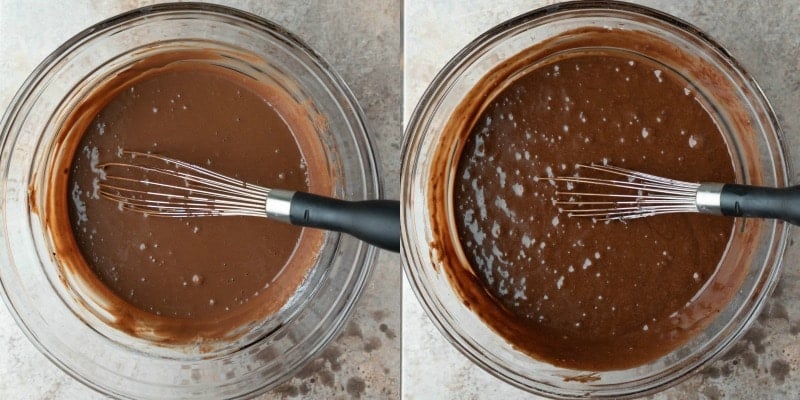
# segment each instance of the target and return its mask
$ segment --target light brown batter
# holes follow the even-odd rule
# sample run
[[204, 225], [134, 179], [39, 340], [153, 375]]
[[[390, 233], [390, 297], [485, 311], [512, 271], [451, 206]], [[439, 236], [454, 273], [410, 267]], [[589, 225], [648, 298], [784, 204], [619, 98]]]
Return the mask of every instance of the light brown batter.
[[96, 290], [109, 300], [118, 327], [133, 333], [155, 331], [160, 340], [173, 342], [223, 337], [246, 322], [257, 321], [279, 310], [302, 285], [321, 243], [322, 233], [263, 218], [241, 217], [192, 218], [157, 218], [122, 210], [117, 204], [98, 195], [98, 185], [104, 174], [97, 166], [106, 162], [125, 160], [122, 150], [149, 151], [176, 158], [263, 186], [325, 193], [329, 186], [310, 118], [284, 92], [227, 69], [192, 59], [196, 54], [174, 54], [166, 60], [152, 60], [160, 65], [123, 82], [113, 82], [98, 90], [95, 98], [86, 101], [94, 111], [64, 176], [66, 211], [80, 260], [73, 252], [66, 237], [61, 252], [80, 275], [89, 272], [98, 283]]

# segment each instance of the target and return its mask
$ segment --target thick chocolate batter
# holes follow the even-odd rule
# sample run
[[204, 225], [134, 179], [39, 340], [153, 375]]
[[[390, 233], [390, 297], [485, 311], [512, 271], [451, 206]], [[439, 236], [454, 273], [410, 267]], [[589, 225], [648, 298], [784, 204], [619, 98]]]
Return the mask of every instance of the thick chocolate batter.
[[256, 320], [279, 310], [301, 285], [321, 244], [322, 234], [268, 219], [239, 217], [178, 219], [151, 217], [122, 210], [116, 203], [99, 197], [98, 184], [104, 173], [97, 166], [102, 163], [124, 160], [123, 149], [156, 152], [213, 169], [224, 174], [268, 187], [326, 193], [327, 186], [318, 166], [308, 166], [305, 156], [317, 157], [319, 149], [307, 144], [313, 133], [311, 122], [303, 119], [283, 93], [236, 72], [205, 62], [178, 60], [147, 71], [120, 86], [109, 85], [115, 93], [98, 111], [77, 145], [69, 170], [66, 197], [74, 242], [91, 271], [115, 300], [111, 311], [122, 329], [160, 332], [166, 342], [220, 337], [246, 322]]
[[676, 74], [653, 61], [620, 53], [595, 51], [566, 54], [524, 72], [485, 103], [464, 146], [454, 177], [453, 198], [457, 235], [474, 274], [474, 284], [482, 286], [485, 299], [466, 299], [489, 325], [525, 353], [563, 367], [588, 370], [620, 369], [638, 365], [663, 355], [687, 339], [689, 333], [674, 329], [695, 296], [712, 276], [725, 249], [733, 226], [730, 219], [697, 215], [668, 215], [626, 222], [594, 222], [590, 219], [569, 218], [552, 205], [556, 183], [546, 177], [576, 174], [575, 164], [606, 163], [689, 181], [735, 181], [731, 159], [717, 124], [698, 100], [692, 86]]

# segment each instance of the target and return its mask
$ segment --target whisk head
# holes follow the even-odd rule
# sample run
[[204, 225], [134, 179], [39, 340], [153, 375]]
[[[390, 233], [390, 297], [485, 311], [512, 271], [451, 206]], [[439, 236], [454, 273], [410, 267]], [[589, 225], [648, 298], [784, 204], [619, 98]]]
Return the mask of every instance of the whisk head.
[[696, 193], [701, 184], [674, 180], [609, 165], [580, 165], [576, 168], [599, 174], [604, 177], [579, 176], [547, 178], [566, 183], [567, 191], [557, 191], [555, 203], [559, 210], [571, 217], [589, 217], [598, 220], [625, 220], [670, 213], [697, 212]]
[[173, 217], [232, 216], [265, 216], [265, 202], [270, 189], [235, 179], [190, 163], [155, 154], [130, 151], [123, 151], [124, 161], [106, 163], [97, 166], [103, 171], [99, 189], [100, 195], [118, 203], [121, 209], [140, 212], [149, 216]]

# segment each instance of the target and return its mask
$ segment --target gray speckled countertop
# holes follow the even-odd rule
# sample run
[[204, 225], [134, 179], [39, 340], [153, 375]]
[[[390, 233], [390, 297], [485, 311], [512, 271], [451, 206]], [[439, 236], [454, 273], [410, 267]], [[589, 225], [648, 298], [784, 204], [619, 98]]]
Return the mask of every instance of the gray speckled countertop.
[[[406, 121], [426, 86], [447, 60], [476, 36], [503, 20], [553, 1], [493, 0], [413, 0], [369, 3], [366, 7], [359, 1], [279, 1], [232, 1], [224, 3], [271, 19], [298, 35], [334, 66], [355, 93], [365, 111], [380, 158], [387, 198], [398, 197], [401, 129], [400, 103]], [[409, 399], [519, 399], [532, 397], [498, 380], [471, 363], [442, 338], [422, 310], [407, 283], [403, 280], [401, 328], [400, 256], [381, 251], [374, 274], [349, 323], [336, 341], [295, 377], [261, 398], [399, 398], [402, 375], [402, 397]], [[693, 23], [724, 45], [758, 80], [775, 109], [784, 130], [785, 143], [796, 170], [800, 171], [800, 8], [795, 0], [760, 2], [745, 0], [715, 0], [699, 1], [644, 0], [635, 1], [667, 12]], [[683, 383], [657, 395], [652, 399], [800, 398], [800, 243], [800, 229], [793, 228], [780, 283], [757, 322], [724, 357]], [[19, 2], [0, 0], [0, 109], [4, 110], [21, 83], [40, 61], [67, 38], [95, 22], [152, 1], [55, 1]], [[4, 306], [0, 307], [0, 399], [85, 399], [104, 398], [61, 372], [28, 342]], [[793, 183], [800, 183], [800, 174], [794, 172]], [[401, 331], [403, 367], [401, 372]]]
[[[794, 165], [793, 184], [800, 183], [800, 84], [800, 9], [796, 0], [780, 0], [764, 2], [746, 0], [690, 1], [658, 0], [641, 0], [636, 2], [667, 12], [693, 24], [709, 34], [729, 50], [758, 81], [775, 109], [785, 134], [785, 144]], [[792, 228], [789, 248], [784, 261], [781, 280], [758, 320], [738, 343], [718, 361], [681, 384], [651, 397], [657, 399], [800, 399], [800, 242], [800, 229]], [[500, 22], [532, 9], [556, 1], [488, 0], [441, 0], [434, 2], [411, 0], [405, 2], [404, 47], [405, 66], [404, 95], [404, 122], [408, 118], [422, 93], [434, 76], [454, 54], [478, 35]], [[533, 397], [498, 380], [471, 363], [443, 338], [424, 313], [408, 284], [404, 281], [403, 302], [403, 353], [402, 392], [405, 399], [457, 398], [464, 399], [520, 399]]]
[[[397, 198], [399, 183], [399, 150], [401, 135], [401, 3], [397, 1], [382, 2], [366, 7], [358, 0], [316, 1], [226, 1], [221, 3], [257, 14], [280, 24], [298, 36], [325, 58], [349, 85], [364, 110], [376, 150], [382, 156], [380, 160], [387, 198]], [[372, 277], [343, 332], [321, 355], [290, 380], [259, 399], [277, 399], [298, 397], [321, 398], [398, 398], [400, 386], [400, 293], [397, 289], [401, 281], [400, 256], [381, 251]], [[125, 11], [152, 3], [148, 1], [18, 1], [0, 0], [0, 110], [5, 110], [13, 95], [36, 65], [65, 40], [92, 24]], [[0, 312], [0, 399], [94, 399], [103, 397], [69, 377], [39, 353], [25, 337], [3, 304]]]

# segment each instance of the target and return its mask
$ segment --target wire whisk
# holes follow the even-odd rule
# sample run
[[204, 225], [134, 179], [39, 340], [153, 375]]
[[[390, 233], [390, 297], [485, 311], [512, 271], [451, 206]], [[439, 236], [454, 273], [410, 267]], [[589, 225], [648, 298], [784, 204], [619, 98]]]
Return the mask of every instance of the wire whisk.
[[[139, 163], [110, 162], [99, 165], [105, 173], [105, 178], [100, 184], [100, 195], [118, 203], [122, 209], [162, 217], [248, 216], [265, 216], [265, 199], [269, 196], [271, 189], [252, 184], [182, 161], [148, 153], [126, 151], [133, 161], [140, 157]], [[164, 166], [150, 165], [146, 163], [153, 160], [162, 161]]]
[[781, 219], [796, 225], [800, 224], [800, 186], [773, 188], [733, 184], [711, 183], [693, 183], [670, 179], [610, 165], [586, 165], [578, 164], [577, 169], [603, 176], [567, 176], [546, 178], [566, 184], [566, 190], [557, 190], [555, 204], [561, 212], [571, 217], [588, 217], [598, 220], [627, 220], [671, 213], [696, 213]]
[[400, 209], [398, 201], [382, 200], [347, 201], [303, 192], [269, 188], [253, 184], [186, 162], [156, 154], [131, 151], [123, 151], [124, 161], [108, 162], [97, 166], [102, 170], [99, 192], [102, 197], [117, 203], [122, 210], [137, 212], [150, 216], [179, 218], [237, 216], [264, 217], [301, 226], [318, 228], [347, 233], [367, 242], [388, 250], [398, 252], [400, 248]]

